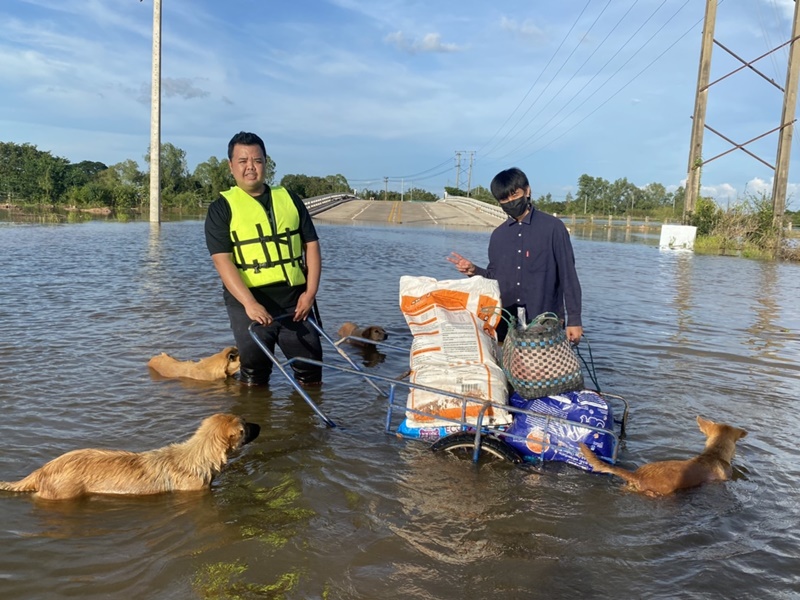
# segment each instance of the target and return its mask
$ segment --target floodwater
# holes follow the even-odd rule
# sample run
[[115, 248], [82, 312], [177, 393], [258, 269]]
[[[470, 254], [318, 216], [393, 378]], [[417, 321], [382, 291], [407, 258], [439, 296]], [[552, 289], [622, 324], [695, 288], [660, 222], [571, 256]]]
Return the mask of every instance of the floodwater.
[[[656, 500], [623, 490], [618, 480], [553, 462], [540, 470], [503, 464], [480, 465], [432, 453], [424, 443], [384, 434], [385, 401], [374, 390], [346, 373], [326, 369], [324, 387], [312, 395], [322, 410], [341, 426], [329, 430], [277, 372], [269, 388], [243, 388], [233, 381], [210, 383], [164, 380], [149, 372], [145, 362], [160, 351], [188, 360], [213, 354], [232, 342], [217, 278], [204, 246], [202, 222], [130, 223], [94, 221], [71, 225], [0, 224], [0, 359], [0, 479], [16, 480], [60, 453], [83, 446], [145, 450], [186, 439], [206, 415], [231, 411], [262, 425], [261, 436], [235, 456], [208, 492], [139, 498], [98, 497], [66, 502], [40, 502], [28, 495], [0, 494], [0, 597], [17, 599], [184, 598], [400, 599], [491, 598], [799, 598], [800, 539], [796, 412], [800, 390], [800, 266], [658, 250], [656, 235], [602, 229], [573, 231], [576, 260], [584, 291], [584, 325], [601, 389], [623, 395], [632, 407], [619, 463], [630, 468], [648, 461], [689, 457], [703, 447], [696, 415], [739, 425], [750, 433], [738, 446], [734, 479]], [[490, 232], [319, 224], [325, 269], [318, 302], [325, 331], [333, 337], [342, 321], [383, 325], [399, 349], [409, 347], [410, 335], [398, 307], [399, 276], [461, 277], [445, 258], [452, 249], [483, 264]], [[377, 355], [355, 356], [369, 373], [395, 378], [407, 369], [407, 352], [389, 348]]]

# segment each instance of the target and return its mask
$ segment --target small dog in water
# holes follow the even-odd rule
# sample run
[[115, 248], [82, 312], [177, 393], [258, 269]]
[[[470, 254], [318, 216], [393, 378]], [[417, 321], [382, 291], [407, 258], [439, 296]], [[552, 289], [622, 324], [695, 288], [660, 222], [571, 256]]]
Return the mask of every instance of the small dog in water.
[[684, 461], [675, 460], [655, 462], [644, 465], [633, 471], [610, 465], [599, 459], [585, 444], [581, 443], [580, 448], [593, 470], [597, 472], [613, 474], [624, 479], [630, 488], [651, 496], [669, 495], [678, 490], [695, 487], [711, 481], [724, 481], [730, 479], [732, 472], [731, 462], [735, 453], [736, 442], [748, 434], [745, 430], [725, 424], [716, 423], [698, 416], [697, 423], [707, 438], [704, 451], [696, 457]]
[[217, 413], [205, 419], [190, 439], [158, 449], [137, 453], [122, 450], [84, 449], [70, 451], [52, 460], [18, 482], [0, 482], [0, 491], [35, 493], [35, 497], [48, 500], [65, 500], [92, 494], [147, 495], [176, 491], [195, 491], [207, 488], [216, 474], [220, 472], [227, 462], [230, 454], [256, 438], [261, 430], [259, 425], [246, 422], [243, 418], [231, 414]]
[[209, 357], [204, 358], [199, 361], [180, 361], [165, 353], [152, 357], [147, 365], [162, 376], [170, 378], [186, 378], [204, 381], [210, 381], [221, 380], [233, 375], [240, 369], [240, 360], [238, 351], [236, 347], [228, 347]]
[[[342, 338], [352, 336], [375, 342], [380, 342], [385, 340], [389, 337], [384, 328], [376, 325], [369, 326], [361, 329], [357, 324], [350, 322], [346, 322], [339, 328], [338, 335]], [[353, 339], [346, 340], [351, 344], [362, 347], [375, 348], [374, 344], [359, 340]]]

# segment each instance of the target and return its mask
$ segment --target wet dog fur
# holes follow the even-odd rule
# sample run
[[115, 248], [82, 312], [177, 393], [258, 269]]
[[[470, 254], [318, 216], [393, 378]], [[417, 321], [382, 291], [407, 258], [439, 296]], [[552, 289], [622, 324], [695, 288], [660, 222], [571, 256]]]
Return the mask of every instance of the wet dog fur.
[[724, 481], [730, 479], [732, 472], [731, 462], [734, 456], [737, 441], [746, 436], [747, 432], [740, 428], [707, 420], [697, 416], [697, 423], [707, 438], [704, 451], [696, 457], [686, 460], [673, 460], [648, 463], [633, 471], [610, 465], [601, 460], [584, 444], [580, 444], [581, 451], [595, 472], [613, 474], [625, 480], [631, 489], [653, 496], [669, 495], [679, 490], [695, 487], [711, 481]]
[[258, 436], [261, 427], [233, 414], [218, 413], [204, 419], [190, 440], [157, 449], [138, 453], [121, 450], [81, 449], [68, 452], [52, 460], [17, 482], [0, 482], [0, 490], [23, 493], [33, 493], [35, 497], [48, 500], [65, 500], [92, 494], [147, 495], [178, 491], [196, 491], [209, 487], [213, 477], [221, 471], [232, 453]]
[[213, 355], [197, 361], [180, 361], [165, 353], [152, 357], [147, 365], [162, 376], [169, 378], [185, 378], [203, 381], [211, 381], [222, 380], [235, 374], [240, 368], [239, 354], [236, 347], [228, 347]]
[[[388, 338], [388, 334], [383, 327], [372, 325], [367, 327], [361, 328], [356, 324], [351, 322], [345, 322], [338, 331], [339, 338], [344, 338], [352, 336], [373, 342], [382, 342]], [[362, 347], [375, 348], [374, 344], [368, 342], [355, 339], [347, 339], [348, 343]]]

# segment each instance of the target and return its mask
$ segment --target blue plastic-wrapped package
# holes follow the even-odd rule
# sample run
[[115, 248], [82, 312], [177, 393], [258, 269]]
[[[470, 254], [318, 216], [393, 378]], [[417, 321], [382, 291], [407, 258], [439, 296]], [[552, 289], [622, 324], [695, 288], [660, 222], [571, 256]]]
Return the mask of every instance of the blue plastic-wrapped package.
[[[579, 450], [578, 443], [583, 442], [599, 456], [610, 462], [614, 462], [617, 439], [613, 432], [614, 421], [611, 407], [601, 395], [591, 390], [582, 390], [527, 400], [515, 392], [509, 396], [509, 405], [522, 409], [533, 411], [538, 414], [514, 413], [512, 423], [501, 438], [521, 453], [526, 460], [562, 461], [588, 471], [593, 470]], [[544, 415], [550, 415], [555, 418], [549, 419]]]
[[433, 442], [450, 434], [456, 433], [464, 430], [461, 426], [456, 424], [452, 425], [426, 426], [420, 427], [415, 425], [406, 418], [397, 426], [397, 434], [406, 437], [421, 439]]

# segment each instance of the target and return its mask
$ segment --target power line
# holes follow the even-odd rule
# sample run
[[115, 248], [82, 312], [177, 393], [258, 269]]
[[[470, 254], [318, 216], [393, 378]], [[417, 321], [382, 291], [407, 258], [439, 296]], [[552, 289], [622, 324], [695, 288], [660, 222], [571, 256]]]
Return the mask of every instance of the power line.
[[575, 45], [567, 57], [562, 63], [541, 92], [528, 107], [515, 123], [515, 127], [516, 131], [509, 139], [508, 133], [490, 150], [485, 154], [490, 155], [492, 151], [502, 142], [507, 139], [512, 140], [519, 134], [522, 129], [516, 129], [520, 122], [537, 103], [542, 97], [556, 78], [561, 72], [580, 46], [582, 41], [592, 30], [611, 3], [611, 0], [608, 0], [607, 4], [602, 9], [583, 36]]
[[[682, 35], [657, 56], [646, 66], [623, 85], [619, 88], [610, 96], [594, 109], [568, 129], [542, 146], [522, 158], [526, 159], [542, 150], [574, 129], [576, 127], [591, 116], [627, 87], [653, 65], [704, 20], [700, 19]], [[576, 112], [585, 102], [576, 107], [575, 111], [563, 119], [559, 123], [563, 122], [567, 118]], [[683, 9], [692, 0], [687, 0], [684, 4], [675, 14]], [[604, 85], [620, 71], [618, 71], [602, 85]]]
[[[660, 28], [635, 50], [625, 62], [593, 92], [588, 94], [587, 98], [567, 115], [555, 124], [552, 124], [552, 120], [565, 110], [579, 95], [572, 96], [550, 120], [550, 126], [543, 132], [541, 127], [519, 145], [498, 160], [502, 160], [517, 152], [527, 144], [540, 138], [550, 132], [572, 115], [606, 85], [610, 81], [632, 60], [639, 55], [642, 50], [655, 39], [656, 35], [661, 32], [690, 1], [689, 0], [662, 24]], [[589, 86], [601, 73], [655, 16], [667, 1], [663, 0], [661, 4], [650, 15], [591, 78], [584, 87], [582, 91], [588, 90]]]
[[[591, 59], [619, 26], [639, 0], [636, 1], [609, 32], [593, 53], [592, 52], [575, 72], [573, 76], [565, 82], [559, 90], [538, 113], [531, 118], [520, 132], [528, 128], [534, 121], [557, 97], [575, 78], [580, 71]], [[657, 13], [666, 2], [668, 0], [663, 0], [661, 4], [651, 14], [636, 30], [617, 50], [606, 62], [589, 80], [583, 87], [582, 91], [587, 90], [589, 86], [601, 73], [619, 54]], [[572, 95], [566, 103], [560, 106], [558, 110], [551, 119], [556, 117], [565, 110], [567, 106], [577, 98], [577, 95]], [[530, 140], [530, 136], [529, 138], [507, 153], [500, 160], [504, 159], [510, 155], [516, 152]], [[536, 135], [541, 129], [531, 135]]]
[[408, 175], [395, 176], [391, 176], [392, 179], [417, 178], [421, 175], [428, 173], [428, 172], [441, 167], [446, 164], [450, 162], [450, 158], [441, 163], [423, 171], [416, 173]]
[[[530, 94], [540, 80], [542, 76], [563, 46], [578, 23], [586, 10], [589, 6], [590, 0], [588, 0], [586, 4], [567, 32], [559, 45], [553, 53], [547, 63], [541, 71], [536, 79], [514, 109], [499, 128], [484, 145], [478, 148], [478, 153], [482, 152], [485, 147], [489, 145], [494, 138], [499, 134]], [[487, 152], [491, 152], [495, 145]]]

